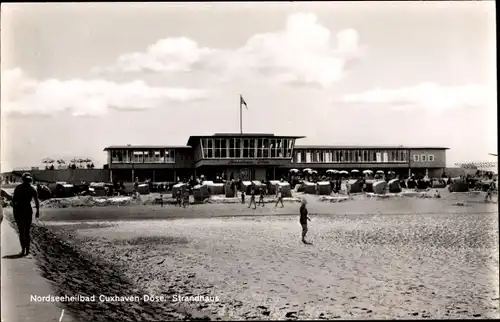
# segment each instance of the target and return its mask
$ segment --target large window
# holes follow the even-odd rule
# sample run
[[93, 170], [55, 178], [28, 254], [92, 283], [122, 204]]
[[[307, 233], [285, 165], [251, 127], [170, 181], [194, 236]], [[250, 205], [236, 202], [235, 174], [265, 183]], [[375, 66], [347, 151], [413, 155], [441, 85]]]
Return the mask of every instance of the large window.
[[293, 139], [283, 139], [273, 138], [269, 139], [263, 138], [238, 138], [220, 139], [205, 138], [200, 140], [201, 150], [202, 148], [203, 158], [288, 158], [292, 158], [293, 143]]
[[175, 163], [175, 150], [171, 149], [166, 149], [165, 152], [164, 162], [167, 163]]
[[302, 161], [302, 155], [301, 151], [296, 151], [295, 154], [295, 162], [297, 163], [301, 163]]
[[111, 162], [114, 163], [175, 163], [175, 150], [171, 149], [161, 149], [139, 150], [124, 149], [122, 150], [111, 150]]
[[143, 163], [143, 151], [134, 151], [133, 154], [133, 162], [136, 163]]
[[306, 153], [305, 157], [306, 163], [310, 163], [312, 162], [311, 155], [311, 151], [307, 150]]

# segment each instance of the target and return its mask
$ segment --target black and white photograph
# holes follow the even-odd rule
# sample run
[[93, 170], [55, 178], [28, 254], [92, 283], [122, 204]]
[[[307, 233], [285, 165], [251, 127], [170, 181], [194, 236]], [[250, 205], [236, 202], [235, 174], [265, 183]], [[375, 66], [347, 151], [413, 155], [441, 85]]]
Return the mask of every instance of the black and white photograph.
[[495, 1], [257, 1], [253, 2], [131, 2], [1, 3], [1, 137], [0, 168], [1, 200], [1, 322], [327, 320], [500, 319], [496, 24]]

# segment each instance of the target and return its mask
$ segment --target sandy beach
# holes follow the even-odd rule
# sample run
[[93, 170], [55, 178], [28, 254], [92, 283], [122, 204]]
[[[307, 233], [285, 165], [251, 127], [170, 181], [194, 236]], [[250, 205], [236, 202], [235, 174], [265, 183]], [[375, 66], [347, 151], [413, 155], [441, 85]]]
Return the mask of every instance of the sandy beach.
[[[68, 309], [83, 321], [134, 320], [146, 317], [150, 320], [168, 320], [204, 318], [214, 320], [278, 319], [441, 318], [498, 318], [499, 281], [497, 204], [481, 203], [483, 196], [474, 194], [449, 194], [440, 199], [404, 198], [387, 199], [367, 198], [336, 203], [317, 201], [315, 196], [309, 196], [312, 221], [308, 238], [314, 245], [301, 244], [297, 203], [285, 203], [284, 209], [268, 205], [254, 210], [240, 204], [208, 204], [191, 206], [185, 209], [172, 206], [115, 206], [84, 208], [42, 209], [42, 222], [35, 229], [37, 247], [35, 253], [39, 265], [61, 294], [95, 294], [124, 295], [135, 294], [141, 298], [140, 302], [68, 303]], [[175, 296], [204, 296], [215, 302], [174, 302]], [[155, 303], [141, 300], [144, 294], [166, 297], [163, 301]]]

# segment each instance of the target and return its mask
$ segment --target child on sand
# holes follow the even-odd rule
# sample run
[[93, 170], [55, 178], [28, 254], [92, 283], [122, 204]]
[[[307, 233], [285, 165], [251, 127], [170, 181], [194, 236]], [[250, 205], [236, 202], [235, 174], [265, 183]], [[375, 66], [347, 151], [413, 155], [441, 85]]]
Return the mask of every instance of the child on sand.
[[188, 204], [189, 206], [189, 191], [186, 189], [184, 192], [182, 205], [185, 209]]
[[245, 192], [243, 189], [241, 192], [241, 203], [244, 204], [245, 202]]
[[282, 203], [281, 204], [282, 209], [284, 207], [282, 195], [282, 190], [281, 186], [278, 185], [277, 196], [277, 200], [275, 206], [276, 208], [278, 205], [278, 203]]
[[181, 207], [182, 203], [182, 193], [180, 189], [176, 191], [176, 206], [177, 206]]
[[485, 197], [485, 202], [492, 201], [492, 194], [495, 189], [496, 178], [490, 184]]
[[309, 217], [308, 216], [308, 211], [306, 207], [307, 203], [307, 201], [304, 197], [302, 200], [302, 203], [300, 209], [300, 220], [299, 220], [302, 227], [302, 241], [304, 244], [308, 244], [308, 242], [306, 242], [305, 237], [308, 231], [307, 224], [307, 220], [311, 221]]
[[248, 208], [250, 208], [252, 204], [254, 205], [254, 209], [256, 209], [255, 195], [255, 191], [253, 187], [251, 190], [251, 197]]
[[260, 194], [259, 201], [259, 206], [261, 203], [263, 208], [265, 206], [264, 201], [264, 189], [261, 187], [259, 190]]

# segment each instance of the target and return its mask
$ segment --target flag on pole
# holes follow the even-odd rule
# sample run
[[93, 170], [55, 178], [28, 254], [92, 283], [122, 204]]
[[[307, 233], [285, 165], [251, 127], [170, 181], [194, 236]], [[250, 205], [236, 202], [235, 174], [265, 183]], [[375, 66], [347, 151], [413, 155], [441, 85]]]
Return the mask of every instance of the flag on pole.
[[240, 104], [243, 105], [248, 109], [247, 104], [243, 97], [242, 96], [241, 94], [240, 96]]

